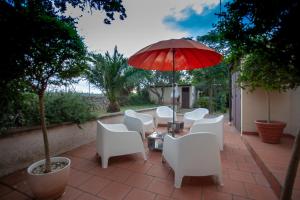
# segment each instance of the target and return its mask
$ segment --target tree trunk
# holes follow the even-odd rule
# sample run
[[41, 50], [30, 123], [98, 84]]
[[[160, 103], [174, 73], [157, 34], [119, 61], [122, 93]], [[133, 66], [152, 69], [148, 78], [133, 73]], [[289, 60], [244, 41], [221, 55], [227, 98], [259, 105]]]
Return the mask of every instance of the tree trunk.
[[45, 115], [44, 98], [44, 91], [40, 93], [39, 94], [39, 110], [40, 114], [41, 126], [43, 134], [44, 145], [45, 157], [46, 162], [45, 163], [45, 173], [51, 172], [50, 157], [49, 144], [47, 135], [47, 131], [45, 119]]
[[280, 200], [290, 200], [292, 195], [295, 178], [297, 174], [298, 164], [299, 164], [300, 150], [300, 132], [299, 130], [295, 139], [293, 147], [292, 156], [289, 164], [287, 173], [283, 187], [283, 189], [281, 195]]
[[118, 102], [116, 101], [109, 101], [109, 104], [107, 108], [107, 112], [111, 113], [114, 112], [119, 112], [120, 110], [120, 106]]

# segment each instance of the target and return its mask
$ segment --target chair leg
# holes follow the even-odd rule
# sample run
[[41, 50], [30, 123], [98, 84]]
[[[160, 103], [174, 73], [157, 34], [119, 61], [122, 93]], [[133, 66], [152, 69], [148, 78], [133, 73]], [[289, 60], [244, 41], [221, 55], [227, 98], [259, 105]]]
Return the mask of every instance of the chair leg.
[[110, 158], [102, 156], [101, 159], [102, 164], [102, 168], [107, 168], [108, 164], [108, 159]]
[[222, 175], [223, 174], [219, 174], [217, 177], [218, 182], [220, 186], [224, 186]]
[[176, 174], [176, 171], [175, 173], [175, 182], [174, 180], [175, 183], [174, 184], [175, 188], [181, 188], [182, 180], [183, 176], [179, 175]]

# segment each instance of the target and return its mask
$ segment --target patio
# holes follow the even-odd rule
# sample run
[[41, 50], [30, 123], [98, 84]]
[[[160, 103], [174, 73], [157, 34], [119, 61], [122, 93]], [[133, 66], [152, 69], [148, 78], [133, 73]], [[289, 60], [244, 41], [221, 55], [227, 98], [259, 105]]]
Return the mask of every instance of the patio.
[[[148, 151], [147, 144], [145, 141], [145, 147], [148, 152], [148, 161], [144, 162], [139, 155], [133, 155], [116, 157], [109, 159], [109, 165], [107, 169], [102, 169], [99, 163], [100, 159], [96, 155], [95, 142], [90, 143], [68, 152], [62, 155], [69, 157], [72, 160], [70, 177], [66, 192], [61, 199], [76, 200], [119, 199], [153, 199], [157, 200], [170, 199], [229, 199], [269, 199], [267, 200], [277, 199], [268, 182], [255, 162], [247, 148], [243, 142], [238, 131], [234, 127], [228, 126], [226, 122], [224, 125], [224, 150], [221, 154], [224, 180], [224, 187], [216, 185], [211, 177], [185, 177], [181, 189], [175, 189], [173, 185], [173, 173], [167, 164], [161, 163], [161, 152], [153, 151]], [[20, 200], [31, 199], [32, 195], [26, 183], [26, 174], [24, 169], [0, 179], [0, 200]], [[159, 127], [165, 131], [166, 127]]]

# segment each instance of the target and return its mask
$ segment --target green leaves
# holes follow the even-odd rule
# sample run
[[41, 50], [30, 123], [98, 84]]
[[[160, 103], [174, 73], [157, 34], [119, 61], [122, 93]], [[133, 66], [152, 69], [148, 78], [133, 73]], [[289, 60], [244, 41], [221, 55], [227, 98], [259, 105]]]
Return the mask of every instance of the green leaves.
[[116, 46], [112, 55], [107, 52], [103, 55], [99, 54], [93, 54], [95, 53], [90, 54], [88, 61], [89, 65], [89, 69], [87, 71], [87, 78], [90, 82], [101, 90], [102, 90], [110, 102], [112, 104], [118, 107], [116, 103], [118, 98], [120, 95], [120, 91], [124, 88], [136, 71], [128, 67], [127, 63], [127, 59], [122, 56], [118, 51]]

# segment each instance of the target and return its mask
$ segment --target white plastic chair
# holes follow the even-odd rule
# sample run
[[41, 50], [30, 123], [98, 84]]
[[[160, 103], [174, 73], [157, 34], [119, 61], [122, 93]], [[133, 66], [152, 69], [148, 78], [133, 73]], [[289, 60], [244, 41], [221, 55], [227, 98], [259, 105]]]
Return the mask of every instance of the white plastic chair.
[[205, 115], [209, 114], [209, 110], [205, 108], [198, 108], [190, 112], [186, 112], [184, 115], [184, 117], [183, 122], [184, 120], [184, 125], [186, 128], [190, 128], [193, 124], [196, 121], [204, 118]]
[[136, 153], [141, 153], [146, 161], [147, 160], [142, 139], [139, 133], [135, 131], [128, 131], [127, 127], [123, 124], [104, 124], [97, 120], [97, 127], [96, 146], [97, 152], [101, 158], [102, 164], [102, 168], [107, 168], [109, 158], [115, 156], [131, 154]]
[[223, 125], [224, 115], [220, 115], [220, 116], [213, 118], [205, 118], [195, 121], [191, 128], [190, 129], [190, 133], [205, 132], [209, 132], [215, 134], [216, 134], [219, 145], [221, 151], [223, 151], [224, 141]]
[[145, 132], [153, 132], [155, 127], [154, 124], [153, 116], [152, 116], [148, 114], [139, 113], [132, 110], [126, 110], [124, 114], [124, 123], [130, 131], [136, 131], [140, 133], [143, 139], [145, 139]]
[[[166, 106], [160, 106], [156, 109], [155, 118], [155, 125], [157, 128], [158, 124], [167, 124], [168, 122], [173, 120], [173, 111], [172, 109]], [[175, 118], [174, 120], [176, 120], [176, 111], [175, 114]]]
[[223, 185], [222, 172], [221, 166], [220, 153], [216, 139], [216, 135], [209, 133], [204, 133], [198, 134], [190, 134], [177, 138], [173, 138], [172, 136], [168, 135], [165, 136], [163, 146], [163, 157], [174, 171], [175, 175], [174, 185], [177, 189], [181, 187], [182, 179], [185, 176], [205, 176], [212, 175], [216, 177], [220, 185]]

